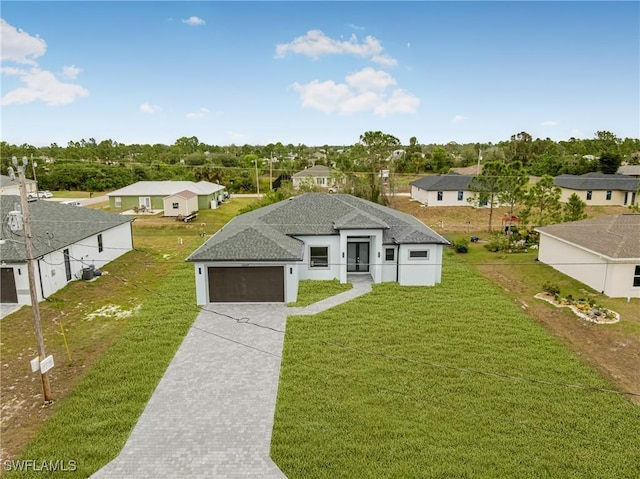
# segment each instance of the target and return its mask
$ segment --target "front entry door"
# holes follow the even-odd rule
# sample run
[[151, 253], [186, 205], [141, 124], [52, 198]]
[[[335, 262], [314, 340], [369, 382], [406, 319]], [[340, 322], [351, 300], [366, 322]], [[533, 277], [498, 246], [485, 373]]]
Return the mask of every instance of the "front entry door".
[[349, 242], [347, 245], [347, 272], [369, 272], [369, 242]]

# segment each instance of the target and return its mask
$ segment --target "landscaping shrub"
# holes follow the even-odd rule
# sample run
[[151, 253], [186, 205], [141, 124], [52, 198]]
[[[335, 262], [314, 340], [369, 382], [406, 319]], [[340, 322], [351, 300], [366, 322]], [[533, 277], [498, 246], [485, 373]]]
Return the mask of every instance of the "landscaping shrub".
[[452, 243], [452, 246], [457, 253], [467, 253], [468, 251], [468, 246], [469, 242], [468, 240], [463, 238], [459, 240]]
[[549, 294], [553, 295], [557, 298], [560, 294], [560, 290], [559, 286], [555, 283], [549, 282], [545, 282], [542, 287], [543, 291]]

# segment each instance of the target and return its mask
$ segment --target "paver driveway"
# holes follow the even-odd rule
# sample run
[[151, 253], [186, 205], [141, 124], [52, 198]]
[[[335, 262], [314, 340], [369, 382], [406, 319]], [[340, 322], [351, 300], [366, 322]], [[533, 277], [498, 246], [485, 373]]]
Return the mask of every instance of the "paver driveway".
[[281, 304], [210, 304], [200, 313], [171, 362], [119, 456], [91, 477], [98, 479], [186, 477], [193, 478], [285, 478], [283, 474], [271, 460], [269, 454], [275, 407], [286, 316], [293, 314], [314, 314], [370, 291], [370, 277], [356, 277], [353, 289], [305, 308], [289, 308]]

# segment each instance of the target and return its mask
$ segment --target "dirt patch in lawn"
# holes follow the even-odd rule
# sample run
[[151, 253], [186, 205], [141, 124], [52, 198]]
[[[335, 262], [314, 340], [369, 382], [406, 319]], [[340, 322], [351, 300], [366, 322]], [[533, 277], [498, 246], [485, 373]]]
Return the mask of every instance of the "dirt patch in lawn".
[[[538, 322], [559, 339], [586, 362], [598, 371], [620, 390], [640, 393], [640, 338], [637, 333], [637, 328], [627, 328], [622, 325], [597, 324], [585, 321], [566, 309], [559, 309], [543, 301], [533, 298], [523, 283], [518, 280], [519, 271], [515, 268], [506, 268], [502, 265], [489, 265], [476, 266], [484, 275], [504, 289]], [[633, 311], [638, 306], [637, 302], [621, 313], [622, 321], [636, 325], [640, 324], [640, 313]], [[630, 400], [640, 405], [640, 396], [628, 396]]]

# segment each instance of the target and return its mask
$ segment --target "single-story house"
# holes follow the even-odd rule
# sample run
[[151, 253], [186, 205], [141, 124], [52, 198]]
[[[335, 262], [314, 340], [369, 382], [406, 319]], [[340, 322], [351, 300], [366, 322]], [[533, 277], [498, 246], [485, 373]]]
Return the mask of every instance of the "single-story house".
[[622, 175], [631, 176], [636, 178], [640, 178], [640, 165], [623, 165], [622, 167], [621, 165], [617, 171], [617, 174]]
[[610, 297], [640, 297], [640, 214], [620, 214], [541, 227], [536, 229], [540, 234], [539, 257], [540, 261], [569, 276]]
[[187, 216], [196, 211], [198, 211], [198, 197], [197, 193], [187, 190], [182, 191], [168, 196], [163, 199], [164, 211], [164, 216]]
[[191, 191], [197, 195], [197, 210], [215, 208], [223, 198], [225, 187], [221, 185], [205, 181], [196, 182], [186, 181], [141, 181], [108, 194], [110, 209], [115, 210], [128, 210], [137, 207], [143, 207], [152, 210], [164, 210], [166, 197], [186, 191]]
[[577, 194], [587, 205], [624, 206], [635, 204], [640, 200], [637, 196], [637, 192], [640, 181], [640, 179], [624, 175], [616, 174], [606, 174], [599, 172], [593, 172], [580, 175], [573, 175], [565, 174], [554, 177], [554, 184], [562, 189], [560, 202], [566, 202], [573, 193]]
[[346, 284], [349, 274], [369, 275], [374, 283], [397, 282], [402, 285], [433, 286], [441, 281], [443, 249], [448, 241], [410, 215], [346, 194], [307, 193], [237, 216], [187, 258], [195, 267], [197, 303], [202, 305], [212, 302], [296, 302], [299, 281], [308, 279], [319, 280], [337, 279]]
[[448, 174], [426, 176], [410, 183], [411, 189], [411, 198], [427, 206], [469, 206], [470, 204], [468, 200], [476, 194], [470, 189], [470, 185], [474, 177], [453, 173]]
[[[13, 180], [8, 176], [4, 175], [0, 175], [0, 195], [19, 195], [20, 193], [19, 189], [18, 182]], [[25, 180], [26, 191], [27, 195], [37, 193], [37, 182], [30, 179]]]
[[336, 192], [336, 182], [329, 167], [322, 165], [317, 165], [291, 175], [293, 186], [296, 190], [305, 185], [312, 187], [317, 187], [332, 192]]
[[[98, 269], [132, 249], [133, 245], [131, 224], [133, 218], [89, 208], [80, 208], [55, 202], [41, 201], [32, 201], [29, 205], [37, 296], [41, 300], [56, 292], [69, 282], [82, 276], [83, 269], [93, 266]], [[20, 216], [20, 198], [16, 195], [2, 195], [0, 199], [1, 213], [2, 218], [17, 218], [3, 227], [0, 240], [1, 276], [1, 303], [31, 304], [24, 233]]]

